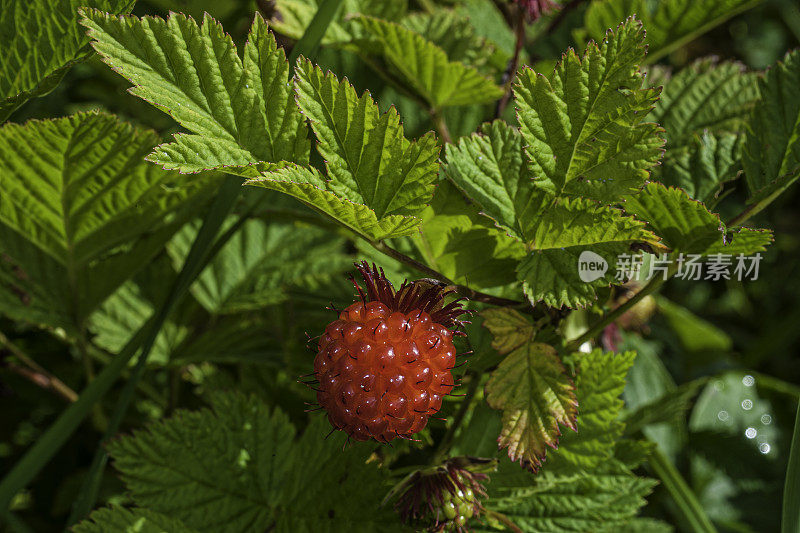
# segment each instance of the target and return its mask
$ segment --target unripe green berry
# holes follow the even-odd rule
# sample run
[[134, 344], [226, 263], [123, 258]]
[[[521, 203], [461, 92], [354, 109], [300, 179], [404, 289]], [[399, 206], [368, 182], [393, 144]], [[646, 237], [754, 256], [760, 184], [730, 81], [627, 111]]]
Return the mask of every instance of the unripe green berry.
[[456, 515], [456, 505], [452, 502], [445, 502], [442, 508], [444, 514], [449, 520], [453, 520]]

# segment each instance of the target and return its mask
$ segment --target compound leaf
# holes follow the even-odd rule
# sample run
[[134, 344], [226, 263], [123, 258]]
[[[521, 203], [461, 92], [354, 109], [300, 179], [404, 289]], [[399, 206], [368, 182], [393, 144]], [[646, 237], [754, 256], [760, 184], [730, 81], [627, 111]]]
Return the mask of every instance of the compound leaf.
[[188, 173], [224, 168], [228, 171], [251, 177], [281, 161], [308, 162], [309, 148], [303, 119], [293, 102], [292, 85], [289, 81], [289, 67], [282, 49], [278, 48], [260, 15], [256, 15], [244, 52], [244, 62], [238, 55], [231, 37], [225, 33], [221, 25], [206, 15], [201, 26], [185, 15], [174, 13], [167, 19], [128, 16], [116, 17], [94, 10], [85, 10], [83, 22], [93, 40], [93, 46], [107, 64], [135, 85], [129, 91], [168, 114], [193, 134], [178, 133], [172, 142], [158, 147], [147, 159], [166, 168]]
[[[326, 421], [320, 417], [308, 427], [299, 440], [294, 439], [296, 432], [286, 415], [254, 398], [234, 393], [215, 393], [211, 398], [211, 408], [194, 411], [180, 411], [173, 417], [110, 443], [109, 450], [136, 504], [179, 520], [200, 532], [232, 532], [255, 530], [373, 531], [390, 526], [395, 520], [390, 511], [379, 507], [383, 482], [378, 469], [365, 463], [366, 457], [354, 447], [341, 451], [341, 445], [324, 439]], [[342, 490], [349, 498], [341, 498]], [[330, 491], [336, 485], [340, 490]]]
[[481, 75], [477, 70], [460, 62], [450, 60], [445, 51], [419, 34], [396, 23], [369, 17], [359, 17], [354, 21], [364, 33], [366, 38], [378, 43], [381, 53], [407, 84], [435, 110], [448, 106], [454, 106], [492, 102], [503, 96], [503, 90], [491, 80]]
[[545, 76], [527, 68], [521, 71], [514, 89], [517, 106], [517, 114], [536, 184], [554, 194], [578, 195], [609, 202], [641, 185], [649, 175], [649, 169], [660, 159], [664, 142], [657, 124], [643, 122], [643, 117], [653, 108], [660, 90], [653, 88], [643, 88], [643, 77], [638, 66], [645, 58], [644, 33], [640, 22], [630, 19], [613, 31], [609, 30], [601, 44], [590, 43], [581, 59], [572, 49], [566, 53], [552, 74]]
[[34, 0], [23, 2], [12, 0], [0, 0], [0, 33], [3, 37], [3, 60], [0, 64], [0, 123], [4, 122], [12, 112], [30, 98], [45, 94], [55, 87], [69, 68], [86, 57], [89, 52], [86, 46], [89, 40], [78, 23], [78, 8], [82, 6], [93, 7], [118, 14], [129, 11], [133, 6], [135, 0]]

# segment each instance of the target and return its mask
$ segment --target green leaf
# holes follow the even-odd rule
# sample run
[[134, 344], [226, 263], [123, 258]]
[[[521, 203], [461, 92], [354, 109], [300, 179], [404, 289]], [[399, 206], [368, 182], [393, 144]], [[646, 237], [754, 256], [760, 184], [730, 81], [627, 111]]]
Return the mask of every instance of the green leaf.
[[750, 193], [750, 202], [770, 201], [797, 180], [800, 175], [800, 51], [796, 50], [787, 54], [783, 61], [771, 67], [760, 81], [761, 101], [753, 113], [744, 148], [744, 161], [745, 177]]
[[118, 532], [157, 533], [197, 533], [197, 530], [188, 528], [180, 521], [167, 515], [140, 508], [128, 509], [116, 505], [94, 511], [88, 518], [71, 529], [74, 533], [99, 533]]
[[690, 42], [700, 35], [721, 24], [735, 15], [759, 4], [762, 0], [666, 0], [658, 2], [650, 2], [646, 0], [599, 0], [591, 3], [585, 14], [585, 26], [590, 37], [599, 40], [603, 35], [606, 29], [634, 14], [643, 21], [647, 34], [647, 42], [649, 49], [648, 61], [653, 62]]
[[[407, 0], [384, 0], [377, 2], [370, 0], [345, 0], [344, 4], [333, 23], [331, 23], [322, 41], [322, 45], [343, 45], [348, 44], [358, 35], [358, 31], [351, 20], [358, 14], [373, 16], [389, 20], [401, 20], [408, 10]], [[277, 32], [296, 40], [302, 36], [317, 11], [322, 0], [276, 0], [275, 7], [279, 15], [269, 22], [271, 27]]]
[[378, 43], [382, 54], [388, 62], [399, 74], [402, 80], [409, 86], [435, 110], [448, 106], [488, 103], [498, 99], [503, 95], [503, 90], [491, 80], [483, 76], [475, 69], [457, 61], [450, 60], [445, 51], [419, 34], [396, 23], [369, 17], [360, 17], [353, 20], [364, 33], [366, 37]]
[[211, 408], [192, 412], [180, 411], [173, 418], [150, 425], [148, 429], [113, 441], [108, 448], [136, 504], [179, 520], [200, 532], [279, 531], [371, 531], [389, 529], [396, 520], [390, 511], [379, 506], [383, 493], [381, 477], [376, 467], [365, 463], [366, 457], [354, 447], [342, 451], [341, 444], [323, 438], [328, 424], [321, 416], [307, 428], [298, 441], [287, 416], [251, 397], [230, 393], [218, 393], [212, 396]]
[[795, 419], [792, 441], [789, 458], [789, 462], [786, 474], [782, 511], [782, 533], [795, 533], [800, 530], [800, 407], [799, 405]]
[[554, 348], [544, 343], [526, 343], [510, 353], [492, 373], [486, 385], [486, 400], [490, 406], [503, 412], [503, 427], [498, 440], [498, 445], [501, 449], [507, 447], [509, 458], [513, 461], [519, 461], [524, 468], [534, 471], [538, 470], [544, 460], [547, 445], [556, 449], [561, 432], [559, 425], [568, 427], [574, 430], [577, 411], [575, 388]]
[[457, 283], [477, 288], [482, 288], [506, 286], [516, 281], [515, 269], [518, 262], [526, 253], [523, 244], [495, 227], [487, 218], [480, 216], [474, 206], [468, 205], [461, 194], [448, 181], [441, 181], [438, 185], [433, 201], [420, 215], [422, 221], [419, 233], [411, 236], [425, 263]]
[[522, 135], [516, 129], [501, 120], [482, 125], [478, 133], [461, 139], [457, 144], [448, 144], [446, 148], [446, 175], [471, 199], [476, 202], [484, 214], [491, 218], [512, 235], [523, 241], [530, 240], [523, 227], [524, 222], [537, 216], [545, 197], [544, 193], [533, 185], [533, 176], [529, 170], [524, 156]]
[[711, 245], [722, 242], [724, 226], [718, 215], [712, 213], [700, 202], [689, 197], [687, 193], [681, 189], [669, 188], [659, 183], [650, 183], [641, 192], [627, 198], [625, 204], [626, 211], [647, 222], [651, 228], [671, 250], [694, 254], [706, 253]]
[[[191, 290], [198, 302], [209, 312], [215, 314], [226, 314], [259, 309], [283, 300], [285, 286], [313, 277], [326, 277], [338, 272], [342, 272], [352, 265], [352, 258], [343, 253], [344, 240], [318, 228], [288, 224], [268, 224], [262, 220], [254, 219], [246, 222], [217, 254], [196, 280]], [[187, 225], [170, 243], [168, 250], [176, 267], [182, 263], [197, 232], [197, 225]]]
[[676, 148], [692, 144], [696, 136], [706, 133], [742, 132], [750, 114], [759, 97], [756, 72], [747, 72], [744, 65], [734, 62], [719, 62], [714, 58], [704, 58], [693, 63], [672, 77], [665, 83], [659, 99], [653, 111], [652, 118], [664, 127], [668, 143], [668, 152]]
[[729, 230], [726, 234], [724, 243], [717, 242], [707, 249], [707, 255], [719, 254], [740, 255], [738, 254], [750, 255], [760, 252], [766, 251], [766, 247], [770, 245], [774, 240], [772, 231], [765, 229], [740, 228]]
[[733, 341], [727, 333], [710, 322], [698, 316], [687, 309], [665, 298], [660, 297], [657, 301], [660, 312], [663, 313], [675, 336], [685, 350], [692, 353], [729, 352], [733, 346]]
[[660, 172], [656, 173], [656, 178], [665, 185], [681, 188], [691, 197], [705, 203], [713, 202], [724, 184], [737, 178], [741, 169], [741, 158], [744, 136], [727, 133], [712, 134], [706, 131], [683, 147], [669, 148], [663, 161]]
[[[523, 531], [570, 532], [613, 532], [628, 531], [624, 528], [636, 515], [638, 511], [646, 502], [644, 498], [650, 493], [656, 484], [654, 480], [636, 477], [621, 469], [616, 472], [568, 475], [549, 475], [546, 470], [529, 481], [529, 487], [502, 488], [492, 492], [487, 504], [490, 509], [504, 514]], [[493, 486], [497, 476], [493, 476]], [[486, 527], [482, 531], [491, 531]]]
[[[450, 61], [457, 61], [476, 68], [480, 68], [487, 64], [495, 50], [487, 40], [476, 35], [476, 30], [470, 18], [453, 10], [439, 9], [431, 13], [427, 12], [416, 12], [409, 15], [402, 20], [401, 24], [408, 29], [434, 44], [443, 50]], [[385, 17], [378, 17], [390, 20], [397, 20]]]
[[82, 6], [94, 7], [117, 14], [129, 11], [133, 6], [134, 0], [58, 0], [54, 1], [34, 0], [23, 2], [12, 0], [0, 0], [0, 33], [3, 37], [3, 60], [0, 64], [0, 123], [4, 122], [12, 112], [30, 98], [48, 93], [56, 86], [69, 68], [89, 55], [86, 45], [89, 40], [78, 23], [78, 8]]
[[537, 73], [527, 67], [520, 72], [515, 88], [518, 118], [537, 185], [554, 194], [580, 195], [610, 202], [641, 185], [649, 175], [649, 169], [660, 159], [664, 142], [661, 129], [655, 124], [642, 121], [655, 104], [659, 93], [658, 89], [642, 87], [643, 77], [638, 66], [645, 58], [644, 35], [640, 22], [630, 19], [613, 31], [609, 30], [600, 46], [590, 43], [581, 59], [572, 49], [568, 51], [550, 76]]
[[[620, 254], [631, 253], [631, 244], [644, 243], [655, 246], [661, 246], [656, 236], [645, 229], [643, 222], [624, 216], [619, 209], [598, 205], [589, 200], [573, 199], [554, 203], [541, 212], [540, 218], [523, 229], [531, 240], [533, 251], [518, 267], [518, 277], [523, 283], [523, 289], [531, 302], [543, 301], [550, 306], [584, 307], [596, 300], [596, 290], [615, 282], [617, 259]], [[594, 279], [581, 278], [581, 264], [588, 262], [604, 263], [606, 271]]]
[[8, 124], [0, 129], [0, 189], [4, 191], [0, 204], [0, 250], [8, 259], [0, 270], [0, 303], [4, 312], [14, 317], [75, 331], [92, 310], [127, 279], [148, 263], [170, 237], [205, 201], [216, 176], [197, 180], [185, 187], [176, 188], [178, 176], [146, 164], [141, 160], [159, 139], [153, 132], [134, 128], [106, 114], [81, 113], [66, 118], [44, 121], [32, 121], [24, 125]]
[[330, 190], [331, 181], [325, 181], [316, 169], [292, 165], [266, 174], [259, 178], [248, 180], [245, 184], [279, 191], [292, 196], [309, 206], [323, 213], [371, 241], [379, 241], [383, 239], [413, 234], [421, 223], [418, 218], [400, 215], [389, 215], [379, 219], [373, 210], [364, 205], [339, 196]]
[[94, 47], [106, 63], [135, 85], [129, 91], [168, 114], [192, 134], [180, 133], [175, 135], [174, 142], [159, 146], [147, 159], [166, 168], [191, 173], [222, 168], [249, 178], [281, 161], [308, 162], [309, 150], [304, 121], [293, 102], [292, 84], [288, 81], [289, 69], [283, 50], [278, 48], [260, 15], [256, 15], [244, 52], [244, 59], [240, 58], [231, 37], [225, 33], [221, 25], [206, 15], [201, 26], [186, 16], [174, 13], [166, 20], [158, 18], [114, 17], [96, 10], [85, 10], [83, 24], [88, 28]]
[[674, 422], [683, 422], [684, 416], [691, 406], [691, 402], [701, 388], [709, 381], [703, 377], [684, 384], [639, 407], [624, 418], [626, 434], [632, 435], [649, 425]]
[[636, 356], [635, 352], [611, 353], [597, 349], [590, 353], [580, 356], [576, 381], [576, 387], [579, 410], [576, 433], [566, 433], [560, 442], [558, 450], [552, 452], [546, 471], [555, 473], [570, 472], [593, 469], [607, 461], [613, 456], [615, 443], [621, 436], [625, 425], [618, 420], [623, 403], [620, 397], [625, 385], [626, 374], [631, 367]]

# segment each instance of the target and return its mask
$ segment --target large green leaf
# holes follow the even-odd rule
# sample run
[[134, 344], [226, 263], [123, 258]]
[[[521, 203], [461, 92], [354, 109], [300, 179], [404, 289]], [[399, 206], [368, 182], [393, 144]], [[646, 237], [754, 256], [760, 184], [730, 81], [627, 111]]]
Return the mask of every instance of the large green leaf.
[[189, 186], [178, 188], [178, 176], [146, 164], [142, 160], [159, 138], [152, 132], [134, 128], [106, 114], [82, 113], [61, 119], [30, 122], [23, 126], [8, 123], [0, 131], [0, 249], [7, 258], [0, 271], [3, 289], [0, 293], [3, 312], [15, 317], [75, 331], [94, 308], [135, 272], [147, 264], [169, 238], [203, 202], [214, 179], [195, 180]]
[[333, 74], [324, 72], [307, 60], [301, 60], [296, 71], [297, 100], [302, 112], [310, 121], [318, 140], [318, 150], [326, 161], [327, 181], [315, 168], [287, 165], [248, 182], [292, 195], [304, 203], [330, 216], [370, 240], [409, 234], [419, 223], [419, 219], [407, 215], [419, 214], [432, 197], [438, 173], [438, 152], [435, 136], [430, 133], [415, 141], [406, 140], [397, 112], [393, 108], [382, 114], [368, 93], [358, 97], [353, 86], [346, 80], [340, 82]]
[[[549, 475], [546, 470], [528, 481], [527, 486], [505, 487], [492, 487], [490, 499], [487, 505], [490, 509], [504, 514], [516, 525], [526, 531], [554, 533], [569, 532], [613, 532], [630, 531], [625, 527], [632, 522], [638, 511], [646, 502], [644, 498], [650, 493], [656, 484], [655, 480], [634, 476], [621, 467], [611, 471], [588, 474], [562, 475]], [[484, 527], [483, 531], [494, 531]]]
[[496, 50], [493, 45], [484, 38], [478, 37], [473, 21], [468, 17], [456, 11], [445, 9], [441, 9], [430, 12], [415, 12], [404, 18], [401, 24], [410, 30], [422, 36], [443, 50], [450, 61], [458, 61], [480, 69], [485, 66]]
[[560, 443], [558, 450], [552, 451], [546, 470], [553, 473], [563, 473], [596, 469], [613, 456], [615, 444], [620, 438], [625, 426], [618, 420], [623, 404], [620, 396], [624, 390], [626, 374], [631, 367], [636, 356], [635, 352], [611, 353], [595, 349], [593, 352], [580, 356], [577, 372], [576, 386], [579, 409], [577, 432], [565, 434]]
[[366, 464], [364, 451], [355, 446], [342, 451], [340, 443], [324, 439], [327, 422], [319, 416], [298, 439], [286, 415], [254, 398], [232, 393], [212, 395], [211, 408], [192, 412], [182, 410], [173, 417], [110, 443], [109, 449], [135, 503], [140, 506], [169, 516], [200, 532], [282, 531], [360, 531], [391, 530], [396, 520], [391, 511], [379, 506], [383, 493], [381, 476], [376, 466]]
[[602, 38], [607, 28], [632, 15], [636, 15], [643, 22], [647, 31], [647, 43], [649, 47], [649, 60], [654, 61], [693, 40], [700, 35], [721, 24], [733, 16], [758, 4], [762, 0], [663, 0], [656, 2], [645, 0], [598, 0], [591, 3], [585, 15], [585, 26], [590, 37], [598, 40]]
[[712, 214], [702, 203], [689, 197], [684, 190], [671, 188], [658, 183], [651, 183], [640, 192], [626, 199], [625, 209], [638, 218], [647, 222], [654, 232], [662, 238], [664, 242], [671, 250], [695, 254], [703, 253], [715, 243], [722, 243], [725, 226], [716, 214]]
[[[343, 45], [348, 44], [353, 40], [357, 30], [352, 21], [353, 17], [359, 14], [379, 17], [389, 20], [400, 20], [407, 12], [408, 0], [383, 0], [379, 2], [372, 0], [344, 0], [335, 20], [329, 26], [322, 41], [323, 45]], [[276, 0], [275, 4], [278, 16], [269, 23], [275, 31], [296, 40], [302, 36], [323, 0]]]
[[590, 42], [582, 58], [570, 49], [550, 75], [539, 74], [527, 67], [520, 72], [515, 87], [517, 114], [536, 184], [554, 194], [580, 195], [611, 202], [641, 184], [649, 177], [649, 169], [660, 159], [664, 142], [660, 128], [654, 123], [642, 122], [657, 101], [659, 89], [643, 87], [643, 78], [638, 66], [645, 58], [644, 34], [641, 24], [634, 19], [630, 19], [608, 34], [599, 46]]
[[3, 60], [0, 64], [0, 123], [29, 98], [47, 93], [55, 87], [70, 67], [87, 56], [90, 51], [85, 47], [89, 40], [78, 23], [78, 8], [82, 6], [94, 7], [117, 14], [129, 11], [135, 0], [33, 0], [22, 2], [14, 0], [0, 0], [0, 33], [3, 37]]
[[479, 288], [504, 286], [516, 281], [515, 269], [519, 260], [524, 257], [526, 252], [522, 243], [494, 226], [490, 220], [479, 215], [476, 209], [467, 203], [454, 186], [446, 181], [441, 181], [437, 186], [436, 194], [430, 206], [421, 213], [420, 233], [411, 236], [413, 241], [426, 264], [457, 283]]
[[[531, 302], [543, 301], [550, 306], [583, 307], [592, 303], [596, 298], [596, 289], [610, 285], [617, 277], [618, 256], [633, 253], [631, 246], [638, 243], [661, 247], [658, 237], [646, 229], [643, 222], [624, 215], [619, 209], [602, 206], [589, 200], [575, 199], [554, 202], [542, 211], [538, 220], [531, 221], [530, 228], [523, 228], [531, 240], [532, 251], [518, 266], [518, 277], [523, 283], [523, 289]], [[597, 264], [597, 276], [587, 276], [587, 263]]]
[[734, 62], [719, 62], [712, 57], [698, 60], [671, 77], [664, 85], [659, 99], [653, 111], [652, 118], [665, 128], [669, 150], [690, 143], [695, 136], [707, 132], [713, 133], [742, 131], [758, 98], [757, 73], [747, 72], [744, 65]]
[[308, 162], [309, 149], [305, 124], [293, 101], [292, 85], [288, 82], [289, 68], [283, 50], [279, 49], [260, 15], [256, 15], [242, 58], [238, 57], [235, 45], [219, 23], [206, 16], [201, 26], [186, 16], [174, 13], [166, 20], [158, 18], [114, 17], [96, 10], [85, 10], [83, 24], [87, 26], [95, 49], [111, 67], [135, 85], [129, 91], [170, 115], [193, 134], [177, 133], [173, 142], [159, 146], [147, 159], [167, 168], [189, 173], [221, 168], [250, 177], [278, 162], [285, 161]]
[[491, 80], [483, 76], [475, 69], [457, 61], [450, 60], [444, 50], [427, 40], [423, 36], [396, 23], [370, 17], [360, 17], [354, 21], [364, 33], [366, 38], [378, 43], [381, 54], [398, 73], [405, 84], [411, 87], [432, 109], [437, 110], [447, 106], [454, 106], [492, 102], [503, 96], [503, 90]]
[[783, 61], [770, 68], [760, 81], [761, 101], [753, 113], [744, 149], [745, 153], [744, 159], [745, 177], [750, 191], [751, 201], [762, 201], [775, 197], [797, 180], [800, 175], [800, 51], [796, 50], [787, 54]]
[[695, 137], [685, 146], [669, 149], [656, 176], [658, 180], [666, 185], [682, 188], [691, 197], [706, 203], [714, 201], [723, 184], [738, 177], [741, 167], [741, 159], [744, 136], [731, 133], [713, 134], [707, 131]]
[[98, 533], [121, 532], [152, 533], [197, 533], [197, 530], [188, 528], [180, 521], [167, 515], [140, 508], [128, 509], [115, 505], [110, 507], [100, 509], [92, 513], [88, 518], [71, 529], [74, 533]]
[[[492, 346], [503, 346], [507, 356], [492, 373], [486, 385], [486, 399], [491, 408], [503, 410], [502, 429], [498, 441], [499, 448], [508, 448], [509, 459], [518, 461], [527, 469], [537, 471], [544, 460], [548, 445], [556, 449], [561, 432], [559, 425], [575, 429], [577, 406], [575, 388], [554, 348], [546, 344], [527, 341], [507, 352], [505, 348], [513, 345], [517, 341], [503, 338], [508, 327], [496, 324], [500, 318], [495, 313], [488, 325], [496, 338]], [[521, 320], [528, 321], [514, 311], [510, 316], [511, 324], [516, 332]], [[519, 334], [512, 331], [511, 338], [518, 340]]]
[[[268, 224], [262, 220], [254, 219], [246, 222], [217, 254], [197, 279], [190, 290], [200, 304], [210, 313], [223, 314], [259, 309], [285, 299], [284, 286], [315, 277], [326, 277], [345, 270], [352, 265], [352, 258], [343, 252], [344, 240], [318, 228], [291, 224]], [[168, 250], [176, 267], [182, 264], [199, 228], [195, 225], [187, 225], [170, 243]]]

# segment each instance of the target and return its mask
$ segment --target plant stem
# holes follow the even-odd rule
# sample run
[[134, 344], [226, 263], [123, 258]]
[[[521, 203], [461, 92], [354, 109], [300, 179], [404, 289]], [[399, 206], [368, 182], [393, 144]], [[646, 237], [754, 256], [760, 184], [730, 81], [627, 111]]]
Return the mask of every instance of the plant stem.
[[649, 463], [653, 470], [659, 478], [677, 505], [680, 512], [690, 526], [692, 531], [706, 533], [715, 533], [716, 530], [693, 492], [681, 475], [669, 459], [660, 449], [656, 448], [649, 459]]
[[798, 405], [787, 469], [783, 497], [782, 520], [781, 533], [800, 533], [800, 405]]
[[435, 128], [439, 134], [441, 139], [444, 144], [452, 144], [453, 141], [448, 128], [443, 114], [441, 110], [430, 110], [430, 114]]
[[515, 12], [516, 12], [515, 31], [515, 46], [514, 53], [503, 75], [503, 83], [505, 87], [505, 93], [498, 102], [495, 112], [495, 118], [500, 118], [504, 111], [511, 97], [513, 84], [519, 65], [519, 61], [522, 49], [524, 46], [526, 34], [525, 31], [525, 15], [522, 11], [521, 6], [517, 6]]
[[615, 309], [607, 313], [584, 333], [582, 335], [568, 343], [564, 349], [568, 352], [573, 352], [580, 348], [581, 345], [594, 338], [599, 334], [609, 325], [647, 296], [655, 291], [663, 285], [677, 270], [677, 266], [673, 263], [671, 263], [667, 272], [663, 277], [654, 277], [638, 292], [631, 298]]
[[490, 517], [500, 522], [504, 525], [510, 530], [515, 533], [522, 533], [524, 532], [505, 515], [496, 511], [489, 509], [485, 509], [484, 514], [488, 517]]
[[54, 375], [42, 367], [26, 354], [6, 337], [1, 331], [0, 334], [0, 344], [10, 351], [13, 356], [27, 367], [27, 369], [17, 367], [14, 371], [40, 387], [51, 390], [65, 399], [70, 402], [75, 402], [78, 398], [77, 393]]
[[527, 303], [500, 297], [493, 296], [488, 294], [473, 290], [468, 287], [457, 284], [439, 272], [408, 256], [390, 247], [382, 241], [378, 242], [368, 241], [375, 249], [388, 256], [398, 261], [408, 265], [423, 273], [448, 285], [454, 286], [459, 293], [474, 301], [492, 304], [498, 306], [515, 306], [513, 307], [525, 306], [529, 307]]
[[431, 464], [434, 465], [441, 463], [450, 450], [457, 431], [464, 419], [475, 397], [480, 385], [480, 376], [469, 372], [470, 379], [465, 396], [460, 405], [447, 432], [442, 439], [437, 449]]

